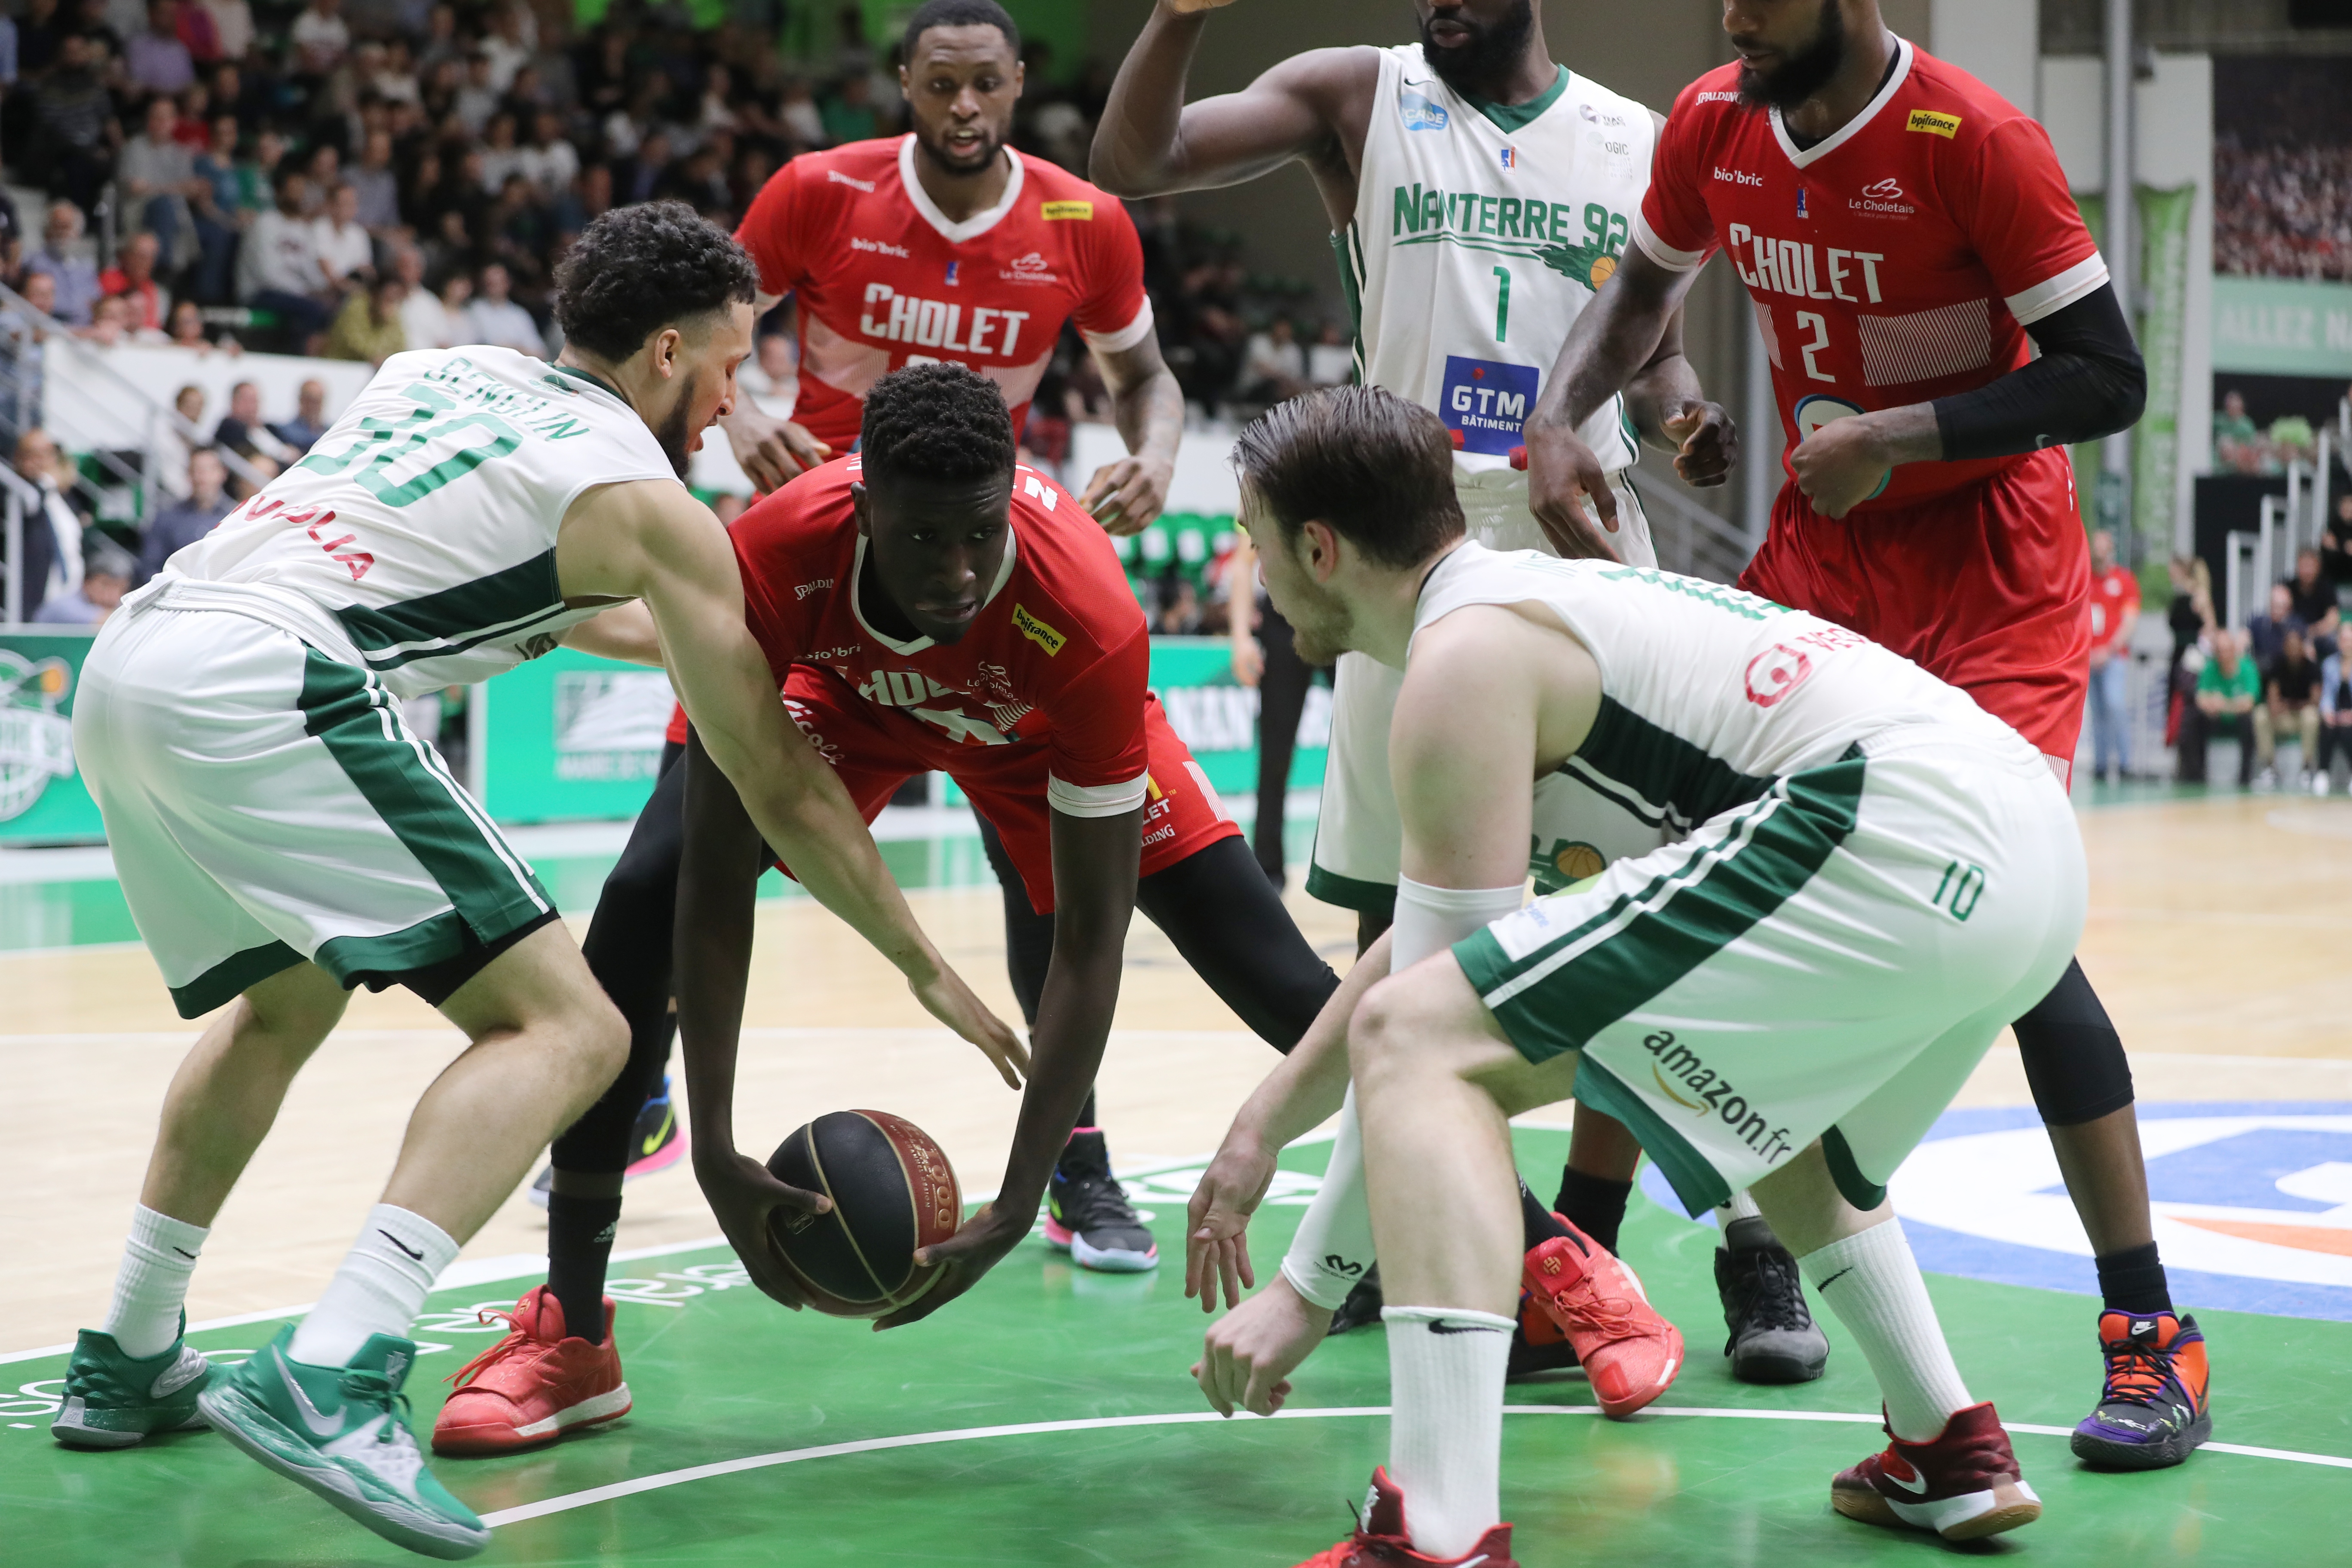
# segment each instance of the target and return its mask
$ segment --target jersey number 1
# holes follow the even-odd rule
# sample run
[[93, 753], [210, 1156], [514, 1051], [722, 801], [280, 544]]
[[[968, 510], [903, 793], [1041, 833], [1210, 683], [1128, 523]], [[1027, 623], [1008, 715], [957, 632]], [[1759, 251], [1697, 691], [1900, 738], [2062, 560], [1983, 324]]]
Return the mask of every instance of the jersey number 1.
[[1498, 279], [1498, 291], [1496, 315], [1495, 342], [1499, 344], [1506, 342], [1510, 299], [1511, 276], [1508, 268], [1498, 265], [1492, 268], [1493, 275]]

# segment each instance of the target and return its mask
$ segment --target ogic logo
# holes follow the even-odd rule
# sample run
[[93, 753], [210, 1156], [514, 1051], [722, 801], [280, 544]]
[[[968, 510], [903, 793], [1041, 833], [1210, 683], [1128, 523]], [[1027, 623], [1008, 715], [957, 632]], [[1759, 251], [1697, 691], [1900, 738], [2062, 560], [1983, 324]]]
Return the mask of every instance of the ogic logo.
[[1785, 698], [1811, 674], [1811, 663], [1805, 652], [1779, 643], [1752, 658], [1745, 671], [1745, 693], [1748, 701], [1761, 708], [1770, 708]]
[[70, 777], [75, 772], [70, 719], [58, 711], [73, 687], [73, 670], [65, 659], [53, 658], [33, 662], [7, 649], [0, 649], [0, 821], [11, 820], [29, 811], [41, 797], [51, 780]]

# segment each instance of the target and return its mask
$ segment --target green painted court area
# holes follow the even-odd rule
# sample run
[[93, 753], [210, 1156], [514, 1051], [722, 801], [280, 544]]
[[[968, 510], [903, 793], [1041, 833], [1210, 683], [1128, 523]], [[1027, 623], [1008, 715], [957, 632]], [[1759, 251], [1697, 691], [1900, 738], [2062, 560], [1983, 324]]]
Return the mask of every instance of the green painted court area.
[[[1156, 1277], [1086, 1276], [1033, 1239], [940, 1317], [892, 1335], [777, 1308], [745, 1285], [724, 1247], [640, 1259], [614, 1270], [634, 1279], [618, 1320], [635, 1412], [622, 1422], [531, 1456], [436, 1466], [455, 1491], [499, 1527], [484, 1563], [1198, 1565], [1287, 1567], [1341, 1536], [1385, 1444], [1386, 1355], [1376, 1330], [1328, 1343], [1302, 1371], [1292, 1416], [1217, 1421], [1186, 1377], [1204, 1320], [1181, 1295], [1181, 1172], [1141, 1192], [1167, 1261]], [[1523, 1564], [1926, 1563], [1963, 1549], [1840, 1520], [1827, 1506], [1830, 1475], [1879, 1444], [1868, 1370], [1832, 1321], [1830, 1375], [1795, 1391], [1748, 1389], [1724, 1371], [1709, 1258], [1714, 1235], [1635, 1196], [1623, 1243], [1655, 1301], [1688, 1335], [1692, 1363], [1664, 1402], [1628, 1424], [1601, 1421], [1577, 1377], [1514, 1386], [1505, 1438], [1504, 1505]], [[2214, 1348], [2216, 1439], [2248, 1452], [2205, 1449], [2179, 1469], [2137, 1476], [2090, 1474], [2074, 1463], [2063, 1437], [2097, 1391], [2090, 1299], [1929, 1276], [1943, 1323], [1974, 1393], [1995, 1399], [2047, 1510], [2042, 1522], [1974, 1551], [2054, 1563], [2341, 1565], [2352, 1552], [2352, 1323], [2200, 1312]], [[64, 1368], [58, 1356], [9, 1363], [0, 1416], [0, 1562], [45, 1568], [318, 1568], [415, 1561], [201, 1433], [116, 1454], [71, 1453], [52, 1444], [39, 1406]], [[521, 1281], [438, 1293], [416, 1333], [429, 1346], [410, 1385], [419, 1431], [428, 1429], [450, 1373], [492, 1340], [466, 1309], [520, 1293]], [[1521, 1132], [1521, 1163], [1538, 1191], [1556, 1182], [1563, 1135]], [[1255, 1257], [1269, 1274], [1300, 1206], [1265, 1210]], [[197, 1335], [207, 1351], [257, 1347], [275, 1325], [259, 1322]], [[1293, 1149], [1291, 1169], [1319, 1171], [1323, 1146]]]

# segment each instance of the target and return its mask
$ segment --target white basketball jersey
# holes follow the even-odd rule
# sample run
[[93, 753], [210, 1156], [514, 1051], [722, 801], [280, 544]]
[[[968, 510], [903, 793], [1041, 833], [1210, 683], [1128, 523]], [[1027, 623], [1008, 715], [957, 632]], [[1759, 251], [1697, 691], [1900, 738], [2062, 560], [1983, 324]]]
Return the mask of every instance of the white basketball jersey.
[[172, 555], [153, 591], [165, 605], [235, 610], [271, 622], [334, 658], [375, 670], [399, 697], [485, 678], [552, 648], [556, 633], [604, 607], [567, 608], [556, 577], [557, 531], [572, 501], [591, 487], [625, 480], [677, 479], [662, 447], [632, 406], [594, 378], [502, 348], [474, 346], [395, 354], [310, 451], [205, 536]]
[[1593, 730], [1562, 770], [1675, 834], [1763, 794], [1774, 778], [1831, 763], [1892, 732], [1929, 727], [1952, 739], [2003, 751], [2030, 769], [2042, 765], [2030, 744], [1958, 690], [1884, 647], [1832, 623], [1721, 584], [1612, 563], [1562, 560], [1535, 552], [1497, 552], [1465, 542], [1428, 575], [1416, 607], [1414, 632], [1465, 605], [1538, 603], [1552, 610], [1595, 658], [1601, 674], [1602, 701]]
[[[1429, 69], [1417, 43], [1381, 51], [1379, 86], [1365, 141], [1354, 221], [1335, 240], [1357, 321], [1359, 377], [1437, 411], [1455, 436], [1458, 477], [1506, 468], [1571, 324], [1616, 267], [1648, 183], [1655, 125], [1647, 108], [1562, 68], [1549, 92], [1524, 106], [1477, 105], [1455, 94]], [[1637, 450], [1619, 397], [1599, 409], [1579, 433], [1612, 473], [1633, 463]]]

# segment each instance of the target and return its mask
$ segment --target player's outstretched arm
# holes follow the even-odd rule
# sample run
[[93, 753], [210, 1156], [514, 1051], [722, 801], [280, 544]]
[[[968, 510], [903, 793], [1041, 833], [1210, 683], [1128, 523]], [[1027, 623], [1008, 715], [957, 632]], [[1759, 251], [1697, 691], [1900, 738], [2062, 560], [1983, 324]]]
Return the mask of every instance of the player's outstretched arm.
[[1609, 531], [1617, 530], [1615, 502], [1597, 458], [1576, 434], [1585, 420], [1653, 362], [1696, 272], [1678, 273], [1661, 266], [1637, 247], [1628, 247], [1615, 272], [1575, 321], [1564, 342], [1536, 408], [1525, 426], [1528, 459], [1530, 509], [1561, 553], [1573, 558], [1613, 555], [1594, 529], [1580, 494]]
[[1102, 527], [1116, 537], [1138, 534], [1158, 516], [1166, 502], [1185, 416], [1181, 388], [1166, 364], [1155, 333], [1147, 333], [1139, 342], [1126, 350], [1093, 353], [1111, 396], [1115, 422], [1129, 448], [1129, 457], [1097, 469], [1078, 500]]
[[776, 679], [744, 623], [740, 580], [730, 539], [712, 515], [675, 481], [639, 481], [605, 487], [576, 503], [560, 535], [557, 573], [567, 594], [614, 594], [644, 598], [651, 609], [680, 700], [711, 758], [736, 786], [756, 828], [786, 860], [803, 887], [894, 963], [928, 1010], [1004, 1068], [1026, 1059], [1017, 1037], [982, 1005], [937, 952], [915, 921], [847, 793], [834, 772], [787, 717], [776, 695]]
[[1221, 1283], [1227, 1307], [1240, 1307], [1243, 1289], [1255, 1288], [1255, 1269], [1247, 1249], [1245, 1228], [1270, 1184], [1281, 1151], [1340, 1110], [1349, 1082], [1347, 1024], [1362, 994], [1389, 973], [1390, 936], [1385, 931], [1355, 963], [1292, 1051], [1282, 1058], [1243, 1105], [1195, 1190], [1188, 1208], [1185, 1294], [1199, 1297], [1203, 1312], [1214, 1312]]
[[1160, 0], [1118, 72], [1093, 143], [1088, 174], [1094, 183], [1120, 196], [1136, 197], [1244, 184], [1298, 157], [1344, 169], [1339, 137], [1344, 124], [1360, 144], [1377, 74], [1376, 54], [1368, 47], [1310, 50], [1276, 65], [1241, 91], [1184, 104], [1188, 70], [1207, 22], [1206, 7]]
[[689, 1101], [694, 1166], [707, 1200], [754, 1284], [772, 1298], [797, 1311], [805, 1300], [774, 1239], [770, 1221], [779, 1208], [822, 1214], [830, 1206], [828, 1198], [780, 1183], [758, 1162], [736, 1152], [731, 1107], [741, 1017], [752, 944], [756, 884], [761, 864], [760, 837], [734, 789], [691, 732], [685, 759], [684, 844], [676, 914], [677, 987], [679, 1029]]
[[1125, 936], [1132, 915], [1139, 860], [1142, 807], [1111, 816], [1087, 818], [1055, 810], [1050, 813], [1055, 902], [1054, 944], [1033, 1031], [1034, 1063], [998, 1197], [948, 1240], [919, 1251], [918, 1262], [946, 1265], [946, 1275], [917, 1301], [877, 1323], [883, 1330], [919, 1321], [963, 1292], [1029, 1233], [1051, 1173], [1097, 1076], [1118, 994]]

